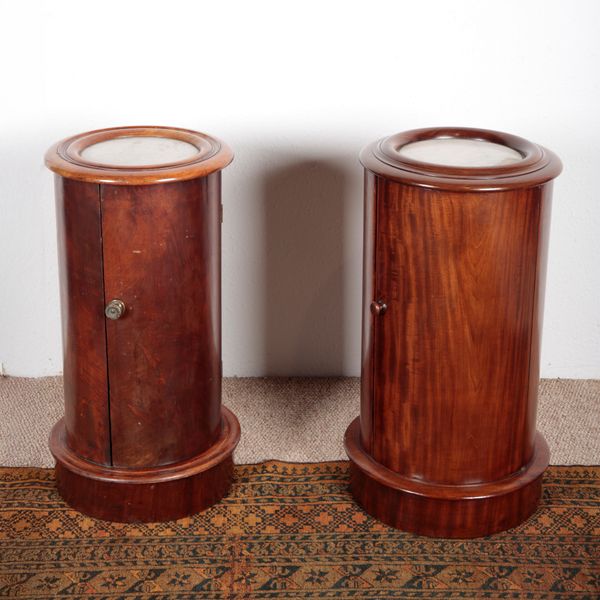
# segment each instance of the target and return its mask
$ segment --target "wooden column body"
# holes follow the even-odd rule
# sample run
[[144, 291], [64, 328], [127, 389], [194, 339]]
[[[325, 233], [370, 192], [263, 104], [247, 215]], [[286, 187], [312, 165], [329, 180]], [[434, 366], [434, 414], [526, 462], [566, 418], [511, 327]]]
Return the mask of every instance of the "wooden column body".
[[[348, 428], [345, 442], [352, 466], [352, 494], [370, 514], [393, 526], [421, 534], [440, 537], [477, 537], [513, 527], [532, 514], [540, 500], [542, 475], [549, 462], [548, 446], [535, 428], [541, 330], [552, 180], [562, 169], [556, 155], [521, 138], [492, 131], [448, 128], [411, 131], [382, 140], [364, 149], [360, 158], [366, 170], [365, 191], [363, 343], [361, 414]], [[399, 150], [408, 143], [437, 138], [459, 138], [485, 140], [515, 149], [523, 158], [514, 164], [491, 167], [453, 167], [420, 162], [403, 157]]]
[[[65, 417], [53, 428], [49, 445], [55, 458], [58, 489], [67, 502], [80, 511], [99, 518], [118, 521], [154, 521], [174, 519], [202, 510], [220, 499], [229, 489], [233, 471], [232, 454], [239, 438], [239, 425], [234, 415], [221, 406], [221, 322], [220, 278], [221, 228], [220, 170], [232, 161], [232, 153], [222, 142], [199, 133], [179, 129], [134, 127], [110, 129], [87, 133], [62, 141], [48, 151], [45, 162], [55, 172], [64, 358]], [[99, 164], [86, 157], [86, 148], [112, 140], [150, 137], [160, 147], [161, 139], [182, 141], [190, 156], [177, 161], [150, 165]], [[108, 318], [104, 310], [114, 299], [123, 303], [124, 313], [116, 319]]]

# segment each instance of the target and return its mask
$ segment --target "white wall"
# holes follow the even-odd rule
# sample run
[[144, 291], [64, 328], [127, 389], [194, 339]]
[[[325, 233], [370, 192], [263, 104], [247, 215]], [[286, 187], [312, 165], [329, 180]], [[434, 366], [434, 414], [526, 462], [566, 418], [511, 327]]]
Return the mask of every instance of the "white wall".
[[556, 182], [547, 290], [542, 373], [545, 377], [600, 377], [600, 270], [598, 256], [600, 217], [597, 177], [600, 159], [600, 2], [539, 0], [404, 2], [259, 1], [40, 1], [0, 1], [0, 360], [8, 374], [35, 376], [61, 372], [54, 205], [51, 174], [42, 166], [43, 153], [52, 142], [78, 132], [114, 125], [161, 124], [203, 130], [226, 139], [236, 152], [236, 161], [224, 172], [223, 313], [225, 374], [230, 375], [357, 374], [359, 369], [361, 276], [362, 174], [357, 158], [358, 150], [373, 139], [409, 128], [438, 125], [480, 126], [513, 132], [554, 149], [564, 161], [565, 171]]

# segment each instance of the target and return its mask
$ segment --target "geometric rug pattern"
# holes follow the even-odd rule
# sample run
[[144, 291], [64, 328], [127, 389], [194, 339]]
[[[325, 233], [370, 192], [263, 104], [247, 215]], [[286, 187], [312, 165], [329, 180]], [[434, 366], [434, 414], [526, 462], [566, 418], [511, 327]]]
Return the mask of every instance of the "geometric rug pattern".
[[236, 466], [235, 483], [228, 498], [200, 514], [168, 523], [120, 524], [93, 519], [68, 508], [55, 491], [53, 470], [34, 468], [0, 468], [0, 597], [48, 599], [52, 598], [145, 599], [231, 599], [328, 598], [351, 599], [415, 598], [532, 599], [598, 599], [600, 595], [600, 467], [550, 467], [545, 476], [542, 506], [527, 522], [507, 532], [472, 540], [443, 540], [422, 537], [392, 529], [366, 514], [354, 503], [348, 491], [348, 462], [300, 464], [271, 461], [259, 464]]

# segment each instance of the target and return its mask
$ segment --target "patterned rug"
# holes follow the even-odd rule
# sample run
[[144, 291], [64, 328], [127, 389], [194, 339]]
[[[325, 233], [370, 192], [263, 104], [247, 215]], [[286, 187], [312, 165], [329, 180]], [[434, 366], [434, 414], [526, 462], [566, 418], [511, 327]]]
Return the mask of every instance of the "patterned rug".
[[236, 482], [229, 498], [198, 516], [161, 524], [130, 525], [105, 523], [73, 512], [62, 502], [55, 491], [52, 470], [25, 468], [0, 468], [0, 597], [30, 598], [218, 599], [225, 598], [423, 598], [590, 599], [600, 597], [600, 467], [551, 467], [546, 475], [542, 507], [528, 522], [508, 532], [488, 538], [466, 541], [434, 540], [396, 531], [369, 517], [353, 503], [348, 493], [348, 463], [299, 464], [274, 462], [236, 467]]

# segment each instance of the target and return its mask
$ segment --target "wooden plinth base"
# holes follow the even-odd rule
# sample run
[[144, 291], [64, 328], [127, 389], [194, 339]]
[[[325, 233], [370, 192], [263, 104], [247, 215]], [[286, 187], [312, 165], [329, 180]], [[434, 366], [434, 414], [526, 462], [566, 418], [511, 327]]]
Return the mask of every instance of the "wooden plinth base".
[[345, 437], [346, 450], [351, 462], [351, 490], [358, 503], [370, 514], [383, 522], [396, 528], [427, 536], [447, 538], [470, 538], [484, 536], [514, 527], [528, 518], [537, 508], [541, 495], [541, 484], [543, 473], [549, 462], [549, 448], [540, 433], [536, 435], [534, 455], [532, 461], [524, 468], [510, 477], [497, 481], [471, 485], [441, 485], [406, 478], [376, 462], [363, 448], [360, 441], [360, 425], [358, 417], [348, 427]]
[[58, 491], [69, 505], [83, 513], [104, 520], [124, 522], [147, 522], [173, 520], [199, 512], [217, 502], [228, 492], [233, 476], [233, 463], [232, 456], [240, 436], [240, 427], [235, 414], [223, 407], [223, 429], [221, 438], [204, 453], [185, 461], [154, 468], [132, 469], [109, 467], [88, 462], [73, 454], [66, 445], [64, 424], [62, 420], [55, 425], [50, 435], [50, 449], [56, 461], [56, 475]]

